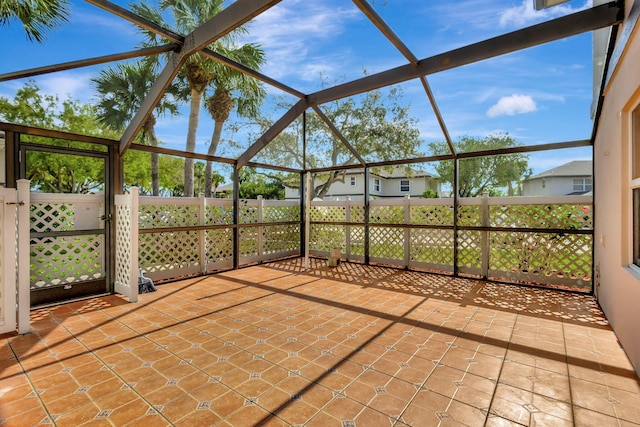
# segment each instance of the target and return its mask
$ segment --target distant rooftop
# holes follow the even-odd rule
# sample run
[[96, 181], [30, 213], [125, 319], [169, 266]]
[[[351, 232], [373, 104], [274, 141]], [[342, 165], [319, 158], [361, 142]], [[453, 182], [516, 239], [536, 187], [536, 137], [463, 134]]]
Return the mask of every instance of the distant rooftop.
[[555, 168], [542, 172], [529, 178], [530, 180], [539, 178], [552, 177], [577, 176], [592, 176], [592, 160], [576, 160], [559, 166]]

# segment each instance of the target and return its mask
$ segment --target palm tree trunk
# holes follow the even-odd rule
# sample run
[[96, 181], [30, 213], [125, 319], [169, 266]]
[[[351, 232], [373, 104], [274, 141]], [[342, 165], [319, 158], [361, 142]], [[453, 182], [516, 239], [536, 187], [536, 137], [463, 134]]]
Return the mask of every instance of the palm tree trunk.
[[[196, 136], [202, 100], [204, 91], [199, 91], [192, 88], [191, 93], [190, 109], [186, 145], [186, 152], [195, 152], [196, 142]], [[185, 165], [184, 190], [184, 197], [194, 197], [194, 159], [190, 158], [185, 158]]]
[[[215, 155], [221, 138], [222, 129], [225, 122], [220, 121], [216, 121], [214, 125], [214, 130], [212, 136], [210, 145], [208, 151], [207, 155]], [[206, 164], [205, 175], [205, 197], [212, 197], [212, 162], [208, 160]]]

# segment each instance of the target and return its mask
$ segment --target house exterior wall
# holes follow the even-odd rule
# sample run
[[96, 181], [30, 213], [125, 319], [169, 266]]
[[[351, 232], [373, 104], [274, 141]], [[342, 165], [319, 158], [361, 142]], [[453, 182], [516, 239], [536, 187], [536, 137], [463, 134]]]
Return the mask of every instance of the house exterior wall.
[[[429, 177], [407, 178], [385, 178], [372, 175], [369, 182], [370, 195], [372, 198], [401, 197], [408, 195], [412, 197], [421, 197], [428, 187], [440, 194], [440, 186], [437, 180]], [[337, 199], [344, 200], [347, 196], [354, 200], [362, 200], [364, 197], [364, 174], [346, 175], [344, 182], [337, 182], [332, 185], [324, 200], [333, 200]], [[285, 188], [285, 199], [299, 199], [299, 189]], [[410, 180], [410, 191], [406, 192], [400, 191], [400, 180]], [[376, 179], [381, 180], [381, 191], [376, 191], [374, 185]], [[351, 179], [353, 176], [356, 180], [355, 185], [351, 186]]]
[[574, 192], [573, 181], [574, 178], [589, 178], [591, 177], [574, 176], [570, 177], [554, 177], [534, 178], [523, 183], [523, 196], [554, 196], [567, 195]]
[[[639, 24], [631, 35], [612, 78], [605, 90], [605, 97], [594, 148], [595, 173], [596, 185], [594, 194], [596, 211], [595, 216], [594, 246], [596, 270], [595, 291], [600, 304], [636, 371], [640, 375], [640, 271], [630, 266], [631, 261], [632, 211], [630, 186], [631, 112], [640, 102], [640, 33]], [[627, 16], [634, 2], [626, 1]]]

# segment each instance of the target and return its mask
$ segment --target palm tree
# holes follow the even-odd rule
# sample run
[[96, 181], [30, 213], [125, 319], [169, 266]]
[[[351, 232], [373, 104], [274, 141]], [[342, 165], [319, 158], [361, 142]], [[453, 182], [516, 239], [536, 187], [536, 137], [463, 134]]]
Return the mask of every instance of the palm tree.
[[[258, 113], [258, 108], [267, 93], [262, 84], [255, 79], [227, 67], [221, 67], [215, 75], [211, 85], [215, 88], [213, 95], [207, 99], [207, 109], [214, 122], [214, 128], [208, 151], [208, 155], [215, 155], [221, 138], [223, 126], [235, 106], [239, 115], [246, 117], [256, 117]], [[229, 56], [240, 57], [245, 66], [256, 69], [264, 62], [264, 52], [258, 47], [252, 44], [246, 44]], [[205, 172], [205, 197], [212, 197], [212, 161], [207, 161]]]
[[[227, 87], [229, 92], [233, 91], [237, 87], [235, 83], [224, 86], [230, 75], [240, 75], [235, 71], [198, 53], [188, 58], [179, 75], [183, 79], [188, 83], [190, 90], [190, 108], [185, 151], [194, 153], [196, 146], [196, 136], [202, 104], [206, 89], [213, 83]], [[141, 16], [165, 27], [171, 27], [163, 18], [161, 11], [170, 10], [172, 14], [176, 31], [183, 34], [189, 34], [199, 26], [210, 20], [224, 8], [225, 0], [160, 0], [160, 11], [144, 3], [132, 5], [132, 10]], [[213, 50], [249, 67], [259, 66], [263, 61], [264, 55], [257, 45], [251, 44], [246, 44], [236, 47], [239, 35], [246, 33], [246, 28], [241, 27], [208, 46]], [[185, 162], [185, 197], [194, 196], [194, 160], [187, 158]], [[147, 37], [146, 46], [161, 44], [159, 36], [147, 30], [141, 30]], [[220, 138], [221, 125], [212, 151], [214, 155]]]
[[22, 24], [29, 40], [42, 43], [46, 37], [45, 32], [68, 20], [68, 4], [67, 0], [2, 0], [0, 3], [0, 26], [8, 25], [14, 19], [18, 19]]
[[[114, 68], [109, 67], [100, 71], [99, 77], [92, 79], [100, 96], [98, 104], [98, 119], [101, 123], [114, 130], [122, 131], [138, 110], [150, 88], [158, 77], [152, 62], [139, 62], [119, 64]], [[177, 114], [178, 110], [175, 101], [180, 98], [179, 88], [173, 85], [168, 88], [167, 93], [172, 99], [168, 98], [166, 94], [154, 110], [156, 114]], [[153, 146], [159, 146], [155, 131], [156, 117], [153, 113], [148, 116], [143, 125], [141, 136], [143, 140]], [[151, 153], [152, 194], [157, 197], [160, 191], [159, 178], [159, 158], [158, 153]]]

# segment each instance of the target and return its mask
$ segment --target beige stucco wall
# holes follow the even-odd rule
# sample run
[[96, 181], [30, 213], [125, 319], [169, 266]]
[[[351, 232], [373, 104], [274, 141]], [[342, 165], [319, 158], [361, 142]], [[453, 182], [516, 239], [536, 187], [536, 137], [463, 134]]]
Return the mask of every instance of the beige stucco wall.
[[[606, 89], [602, 113], [596, 138], [594, 155], [596, 186], [594, 197], [596, 206], [594, 244], [596, 267], [599, 271], [600, 277], [595, 291], [600, 304], [637, 372], [640, 374], [640, 274], [629, 267], [631, 246], [630, 237], [632, 231], [631, 226], [630, 157], [630, 110], [640, 103], [640, 30], [636, 27], [620, 60], [612, 79]], [[633, 2], [627, 1], [627, 15]]]

